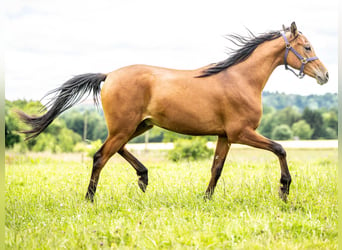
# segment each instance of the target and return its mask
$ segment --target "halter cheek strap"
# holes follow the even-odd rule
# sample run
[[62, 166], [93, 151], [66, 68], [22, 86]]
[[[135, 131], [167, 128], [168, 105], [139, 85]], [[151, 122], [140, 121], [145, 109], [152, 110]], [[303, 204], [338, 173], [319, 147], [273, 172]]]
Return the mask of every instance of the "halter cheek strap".
[[[288, 41], [287, 37], [286, 37], [285, 33], [281, 33], [283, 37], [284, 38], [286, 51], [285, 52], [284, 61], [285, 69], [290, 71], [295, 74], [298, 78], [302, 79], [305, 76], [304, 69], [305, 66], [308, 62], [316, 60], [319, 58], [317, 56], [308, 58], [306, 58], [300, 55], [291, 45]], [[296, 56], [301, 62], [302, 63], [301, 65], [299, 74], [296, 73], [293, 69], [289, 68], [287, 61], [287, 56], [288, 58], [289, 51], [293, 52]]]

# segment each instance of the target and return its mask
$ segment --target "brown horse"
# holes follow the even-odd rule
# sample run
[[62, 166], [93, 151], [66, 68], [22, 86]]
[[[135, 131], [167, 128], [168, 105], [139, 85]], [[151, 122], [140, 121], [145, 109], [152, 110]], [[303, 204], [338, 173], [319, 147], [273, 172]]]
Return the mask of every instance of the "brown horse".
[[[23, 131], [31, 138], [37, 136], [61, 113], [79, 101], [83, 95], [93, 92], [95, 101], [100, 92], [101, 99], [108, 130], [108, 137], [100, 149], [94, 154], [92, 172], [86, 198], [93, 201], [101, 171], [111, 156], [117, 152], [133, 166], [139, 176], [138, 185], [144, 193], [148, 183], [148, 169], [134, 157], [125, 147], [128, 141], [150, 129], [155, 125], [179, 133], [193, 135], [217, 135], [218, 139], [211, 172], [211, 178], [206, 193], [207, 197], [211, 197], [221, 173], [228, 152], [232, 143], [239, 143], [271, 151], [278, 156], [281, 169], [280, 188], [279, 193], [282, 199], [286, 200], [291, 182], [291, 178], [287, 164], [285, 151], [281, 145], [260, 135], [255, 131], [259, 124], [262, 114], [261, 93], [270, 75], [277, 66], [284, 64], [300, 70], [298, 77], [302, 77], [306, 74], [316, 79], [319, 84], [325, 84], [328, 80], [328, 73], [326, 69], [317, 57], [307, 38], [298, 31], [294, 21], [289, 28], [278, 31], [268, 32], [255, 37], [252, 33], [247, 37], [234, 35], [230, 36], [231, 40], [240, 46], [237, 50], [232, 51], [228, 59], [196, 70], [178, 70], [142, 65], [135, 65], [122, 68], [107, 74], [87, 74], [76, 76], [65, 83], [60, 87], [51, 92], [56, 94], [55, 98], [47, 105], [49, 109], [45, 114], [39, 117], [31, 117], [19, 111], [20, 118], [33, 128], [28, 131]], [[100, 83], [104, 81], [101, 91]]]

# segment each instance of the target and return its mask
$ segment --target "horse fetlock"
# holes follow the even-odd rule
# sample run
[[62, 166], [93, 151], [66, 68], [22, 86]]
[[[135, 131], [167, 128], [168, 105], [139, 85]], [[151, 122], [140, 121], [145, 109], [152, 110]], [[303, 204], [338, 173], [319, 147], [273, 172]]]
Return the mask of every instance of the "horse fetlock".
[[279, 197], [285, 202], [287, 202], [287, 198], [289, 194], [289, 192], [291, 181], [291, 177], [284, 177], [282, 176], [280, 180]]
[[292, 179], [291, 181], [291, 176], [286, 177], [282, 176], [280, 180], [281, 187], [282, 187], [287, 190], [287, 193], [289, 193], [290, 183], [291, 185]]

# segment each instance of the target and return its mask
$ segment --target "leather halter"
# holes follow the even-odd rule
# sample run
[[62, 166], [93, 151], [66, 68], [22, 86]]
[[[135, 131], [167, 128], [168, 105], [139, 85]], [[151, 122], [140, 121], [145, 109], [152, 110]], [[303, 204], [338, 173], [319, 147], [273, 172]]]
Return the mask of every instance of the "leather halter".
[[[281, 32], [282, 35], [285, 41], [285, 47], [286, 49], [284, 57], [284, 62], [285, 68], [286, 70], [290, 70], [293, 73], [299, 78], [301, 79], [305, 76], [304, 69], [305, 66], [308, 62], [313, 61], [318, 59], [318, 57], [316, 56], [308, 58], [306, 58], [300, 55], [291, 45], [288, 41], [288, 40], [284, 32]], [[293, 52], [296, 56], [301, 62], [302, 63], [301, 65], [299, 74], [296, 73], [293, 69], [289, 68], [287, 61], [287, 56], [288, 58], [289, 51]]]

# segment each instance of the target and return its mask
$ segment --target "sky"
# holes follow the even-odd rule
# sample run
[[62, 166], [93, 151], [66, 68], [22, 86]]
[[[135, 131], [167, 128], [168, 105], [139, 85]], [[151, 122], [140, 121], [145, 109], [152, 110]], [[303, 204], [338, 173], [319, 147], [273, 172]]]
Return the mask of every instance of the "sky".
[[317, 0], [307, 1], [289, 0], [281, 2], [261, 0], [239, 1], [215, 0], [211, 1], [195, 0], [168, 0], [164, 1], [150, 0], [141, 1], [135, 0], [118, 1], [108, 0], [89, 1], [85, 0], [61, 0], [57, 1], [47, 0], [12, 0], [5, 2], [3, 25], [5, 49], [5, 80], [6, 100], [25, 99], [40, 100], [48, 91], [57, 87], [74, 75], [91, 72], [107, 73], [121, 67], [133, 64], [145, 64], [180, 69], [195, 69], [227, 58], [227, 48], [234, 46], [223, 36], [233, 33], [247, 35], [246, 27], [256, 34], [274, 30], [280, 30], [283, 24], [290, 26], [291, 22], [295, 21], [299, 30], [309, 39], [319, 58], [329, 70], [330, 80], [326, 85], [319, 86], [314, 79], [307, 76], [300, 80], [282, 66], [278, 67], [271, 76], [264, 90], [305, 95], [313, 94], [336, 93], [338, 88], [338, 0]]

